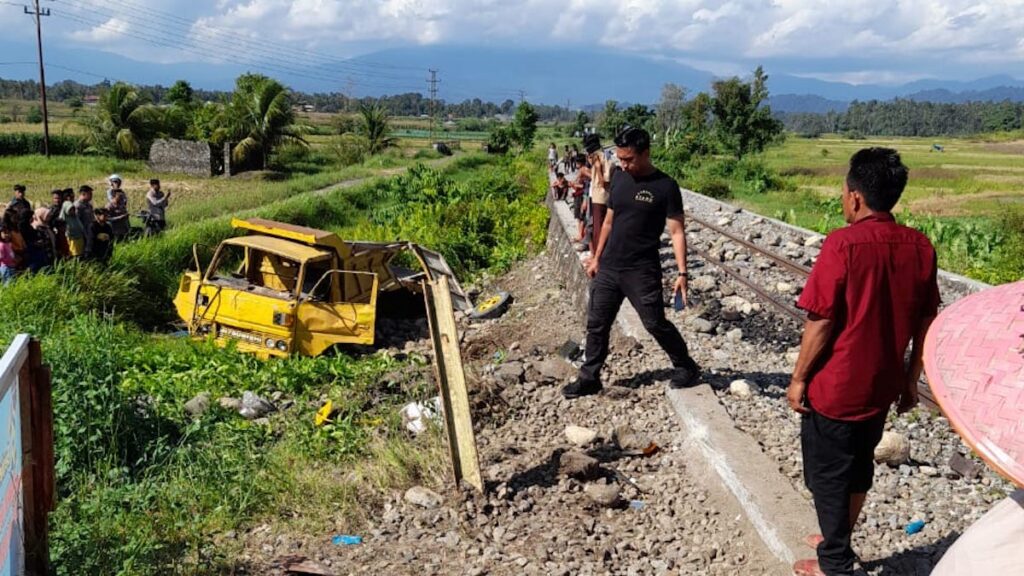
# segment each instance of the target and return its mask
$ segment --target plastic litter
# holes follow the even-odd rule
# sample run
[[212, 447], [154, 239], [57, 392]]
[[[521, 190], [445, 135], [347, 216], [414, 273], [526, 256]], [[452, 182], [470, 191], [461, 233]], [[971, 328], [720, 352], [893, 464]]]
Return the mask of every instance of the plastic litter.
[[926, 524], [926, 522], [922, 520], [916, 520], [906, 525], [905, 529], [906, 535], [911, 535], [916, 534], [922, 531]]
[[332, 543], [336, 545], [355, 545], [362, 544], [363, 540], [361, 536], [347, 535], [337, 535], [332, 538]]
[[426, 402], [413, 402], [404, 406], [401, 411], [402, 420], [406, 429], [415, 434], [419, 434], [423, 432], [427, 429], [427, 421], [437, 418], [441, 411], [441, 404], [439, 396], [434, 398]]
[[630, 500], [629, 507], [634, 510], [643, 510], [645, 507], [645, 503], [640, 500]]

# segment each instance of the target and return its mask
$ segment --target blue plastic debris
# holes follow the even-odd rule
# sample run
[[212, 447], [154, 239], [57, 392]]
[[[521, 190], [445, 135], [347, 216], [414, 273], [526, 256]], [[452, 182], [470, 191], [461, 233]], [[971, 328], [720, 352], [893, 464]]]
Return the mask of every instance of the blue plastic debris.
[[363, 541], [361, 536], [345, 535], [337, 535], [332, 538], [332, 543], [336, 545], [357, 545], [362, 543]]
[[645, 503], [640, 500], [631, 500], [629, 504], [630, 508], [636, 510], [641, 510], [645, 508]]
[[905, 528], [906, 535], [912, 535], [921, 532], [925, 526], [926, 522], [922, 520], [915, 520], [907, 525]]

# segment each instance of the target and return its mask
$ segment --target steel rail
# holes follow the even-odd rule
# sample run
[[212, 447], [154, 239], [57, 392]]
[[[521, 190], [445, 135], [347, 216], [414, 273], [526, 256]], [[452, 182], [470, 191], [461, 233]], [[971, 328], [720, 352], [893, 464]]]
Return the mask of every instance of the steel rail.
[[[747, 276], [736, 269], [719, 261], [706, 251], [692, 246], [690, 248], [707, 262], [719, 268], [729, 276], [758, 295], [777, 309], [798, 322], [802, 322], [806, 318], [805, 314], [795, 307], [780, 300], [758, 285]], [[795, 273], [804, 277], [810, 276], [810, 269], [788, 260], [761, 247], [737, 237], [732, 234], [693, 216], [688, 216], [689, 219], [738, 243], [783, 265]], [[918, 392], [921, 403], [933, 411], [940, 411], [932, 393], [925, 380], [921, 379], [918, 383]]]
[[729, 232], [700, 218], [691, 215], [687, 215], [687, 219], [693, 221], [699, 225], [718, 233], [743, 246], [787, 268], [796, 273], [806, 277], [810, 275], [811, 269], [768, 250]]

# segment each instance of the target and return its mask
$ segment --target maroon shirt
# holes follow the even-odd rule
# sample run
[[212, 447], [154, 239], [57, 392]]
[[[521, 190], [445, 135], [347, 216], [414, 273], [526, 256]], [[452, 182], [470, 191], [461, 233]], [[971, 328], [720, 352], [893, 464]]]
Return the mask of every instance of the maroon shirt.
[[827, 237], [797, 305], [808, 312], [834, 321], [831, 339], [812, 369], [807, 390], [807, 399], [813, 409], [828, 418], [850, 421], [865, 420], [885, 411], [900, 395], [906, 375], [905, 356], [908, 346], [922, 320], [936, 314], [940, 300], [937, 283], [936, 253], [929, 240], [920, 232], [896, 223], [890, 213], [876, 213], [834, 232]]

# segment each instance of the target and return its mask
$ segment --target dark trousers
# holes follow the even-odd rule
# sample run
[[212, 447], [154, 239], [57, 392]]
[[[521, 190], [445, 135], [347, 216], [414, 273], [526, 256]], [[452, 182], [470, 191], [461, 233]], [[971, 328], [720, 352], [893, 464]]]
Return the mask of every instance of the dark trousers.
[[580, 380], [600, 383], [600, 373], [609, 353], [609, 340], [612, 327], [624, 299], [628, 299], [640, 317], [645, 328], [668, 355], [674, 367], [691, 367], [695, 364], [689, 355], [687, 345], [677, 329], [665, 316], [662, 289], [662, 274], [660, 268], [652, 267], [646, 269], [630, 270], [625, 271], [602, 268], [591, 282], [588, 311], [585, 359], [579, 373]]
[[801, 438], [805, 482], [812, 493], [820, 529], [824, 539], [817, 549], [819, 564], [823, 572], [829, 576], [853, 574], [853, 567], [856, 557], [851, 547], [850, 496], [867, 492], [872, 485], [874, 465], [873, 460], [874, 450], [881, 438], [886, 416], [885, 412], [868, 420], [856, 422], [833, 420], [813, 411], [801, 418]]
[[607, 210], [607, 206], [602, 204], [597, 204], [591, 201], [592, 226], [591, 243], [591, 250], [592, 252], [596, 250], [599, 243], [601, 231]]

